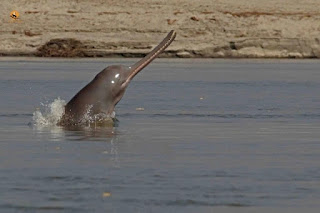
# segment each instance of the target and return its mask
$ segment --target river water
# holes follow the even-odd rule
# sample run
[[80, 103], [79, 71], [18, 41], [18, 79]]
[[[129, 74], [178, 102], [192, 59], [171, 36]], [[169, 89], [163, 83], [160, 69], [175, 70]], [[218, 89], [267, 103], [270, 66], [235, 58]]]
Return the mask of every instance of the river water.
[[289, 210], [299, 212], [306, 210], [318, 212], [320, 201], [320, 60], [178, 60], [158, 59], [143, 70], [131, 83], [124, 96], [117, 106], [116, 112], [119, 123], [115, 128], [88, 128], [68, 130], [51, 124], [38, 122], [37, 111], [48, 119], [52, 114], [53, 103], [63, 104], [63, 100], [68, 101], [100, 71], [105, 67], [112, 64], [132, 65], [136, 59], [58, 59], [1, 58], [0, 66], [0, 212], [208, 212], [221, 211], [246, 212], [250, 211], [269, 212]]

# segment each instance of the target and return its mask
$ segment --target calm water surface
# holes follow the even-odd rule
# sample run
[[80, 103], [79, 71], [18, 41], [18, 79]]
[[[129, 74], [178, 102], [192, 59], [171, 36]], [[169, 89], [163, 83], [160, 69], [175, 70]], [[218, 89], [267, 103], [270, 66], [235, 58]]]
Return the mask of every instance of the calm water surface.
[[[67, 101], [105, 67], [112, 64], [131, 65], [135, 60], [98, 60], [78, 59], [74, 60], [12, 59], [1, 58], [0, 66], [0, 212], [206, 212], [223, 211], [245, 212], [258, 210], [262, 212], [309, 209], [316, 210], [320, 205], [320, 61], [272, 60], [156, 60], [134, 79], [117, 108], [117, 117], [120, 121], [117, 127], [107, 128], [68, 130], [53, 126], [39, 126], [31, 125], [36, 108], [43, 110], [58, 97]], [[145, 108], [141, 112], [136, 108]]]

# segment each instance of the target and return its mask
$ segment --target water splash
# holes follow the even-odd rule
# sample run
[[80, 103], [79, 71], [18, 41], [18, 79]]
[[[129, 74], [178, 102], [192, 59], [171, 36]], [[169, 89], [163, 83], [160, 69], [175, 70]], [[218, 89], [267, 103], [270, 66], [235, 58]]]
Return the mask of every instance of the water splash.
[[60, 100], [60, 96], [51, 103], [47, 104], [40, 103], [43, 107], [43, 109], [41, 109], [37, 108], [35, 112], [33, 114], [33, 125], [38, 126], [56, 126], [58, 122], [62, 116], [64, 112], [64, 108], [66, 104], [66, 101], [61, 99]]
[[[57, 124], [60, 120], [64, 113], [65, 105], [66, 105], [66, 101], [61, 99], [59, 97], [52, 102], [47, 104], [41, 103], [41, 109], [37, 108], [35, 112], [33, 112], [33, 116], [31, 125], [38, 127], [52, 127], [57, 126]], [[91, 111], [93, 106], [91, 104], [87, 109], [85, 115], [84, 113], [83, 117], [79, 123], [80, 126], [94, 127], [97, 126], [113, 126], [114, 122], [118, 121], [115, 117], [115, 112], [113, 111], [111, 115], [109, 115], [104, 113], [94, 114], [93, 116]]]

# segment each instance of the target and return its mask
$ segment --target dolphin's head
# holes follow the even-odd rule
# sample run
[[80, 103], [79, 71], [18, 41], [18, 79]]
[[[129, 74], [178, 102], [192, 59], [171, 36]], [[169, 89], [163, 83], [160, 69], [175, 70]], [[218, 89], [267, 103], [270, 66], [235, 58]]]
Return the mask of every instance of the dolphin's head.
[[95, 80], [102, 81], [100, 85], [104, 85], [105, 97], [105, 103], [108, 109], [106, 110], [108, 114], [112, 113], [116, 104], [120, 101], [123, 96], [126, 89], [131, 81], [134, 77], [136, 75], [145, 67], [156, 58], [159, 54], [163, 52], [163, 50], [167, 48], [174, 39], [176, 35], [175, 31], [171, 31], [164, 40], [147, 55], [142, 59], [130, 67], [121, 65], [113, 65], [106, 68], [97, 74]]
[[100, 84], [103, 88], [103, 89], [99, 91], [103, 91], [104, 101], [104, 107], [107, 114], [111, 114], [113, 111], [116, 104], [120, 101], [123, 96], [125, 91], [128, 86], [131, 79], [130, 80], [130, 75], [132, 72], [131, 68], [126, 66], [120, 65], [111, 65], [113, 66], [109, 66], [96, 75], [95, 79], [93, 80], [98, 81], [99, 81], [99, 86]]

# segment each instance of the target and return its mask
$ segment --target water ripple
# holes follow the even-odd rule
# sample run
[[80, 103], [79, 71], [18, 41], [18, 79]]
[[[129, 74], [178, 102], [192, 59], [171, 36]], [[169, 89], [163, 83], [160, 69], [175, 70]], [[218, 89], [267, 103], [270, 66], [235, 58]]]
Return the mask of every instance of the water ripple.
[[236, 114], [230, 113], [226, 114], [220, 113], [171, 113], [173, 114], [165, 113], [149, 113], [151, 114], [145, 113], [142, 114], [138, 113], [121, 113], [120, 112], [119, 117], [153, 117], [174, 118], [219, 118], [232, 119], [236, 118], [243, 119], [266, 119], [287, 118], [320, 118], [320, 114], [316, 113], [311, 113], [291, 114], [252, 114], [242, 113]]
[[145, 205], [164, 206], [179, 206], [183, 207], [188, 206], [220, 206], [239, 207], [246, 207], [251, 206], [250, 204], [243, 202], [216, 202], [202, 201], [194, 199], [186, 199], [166, 200], [156, 200], [152, 199], [146, 200], [142, 200], [131, 198], [120, 200], [123, 202], [128, 204], [133, 203], [142, 203]]
[[32, 117], [32, 113], [12, 113], [10, 114], [0, 114], [0, 117]]

